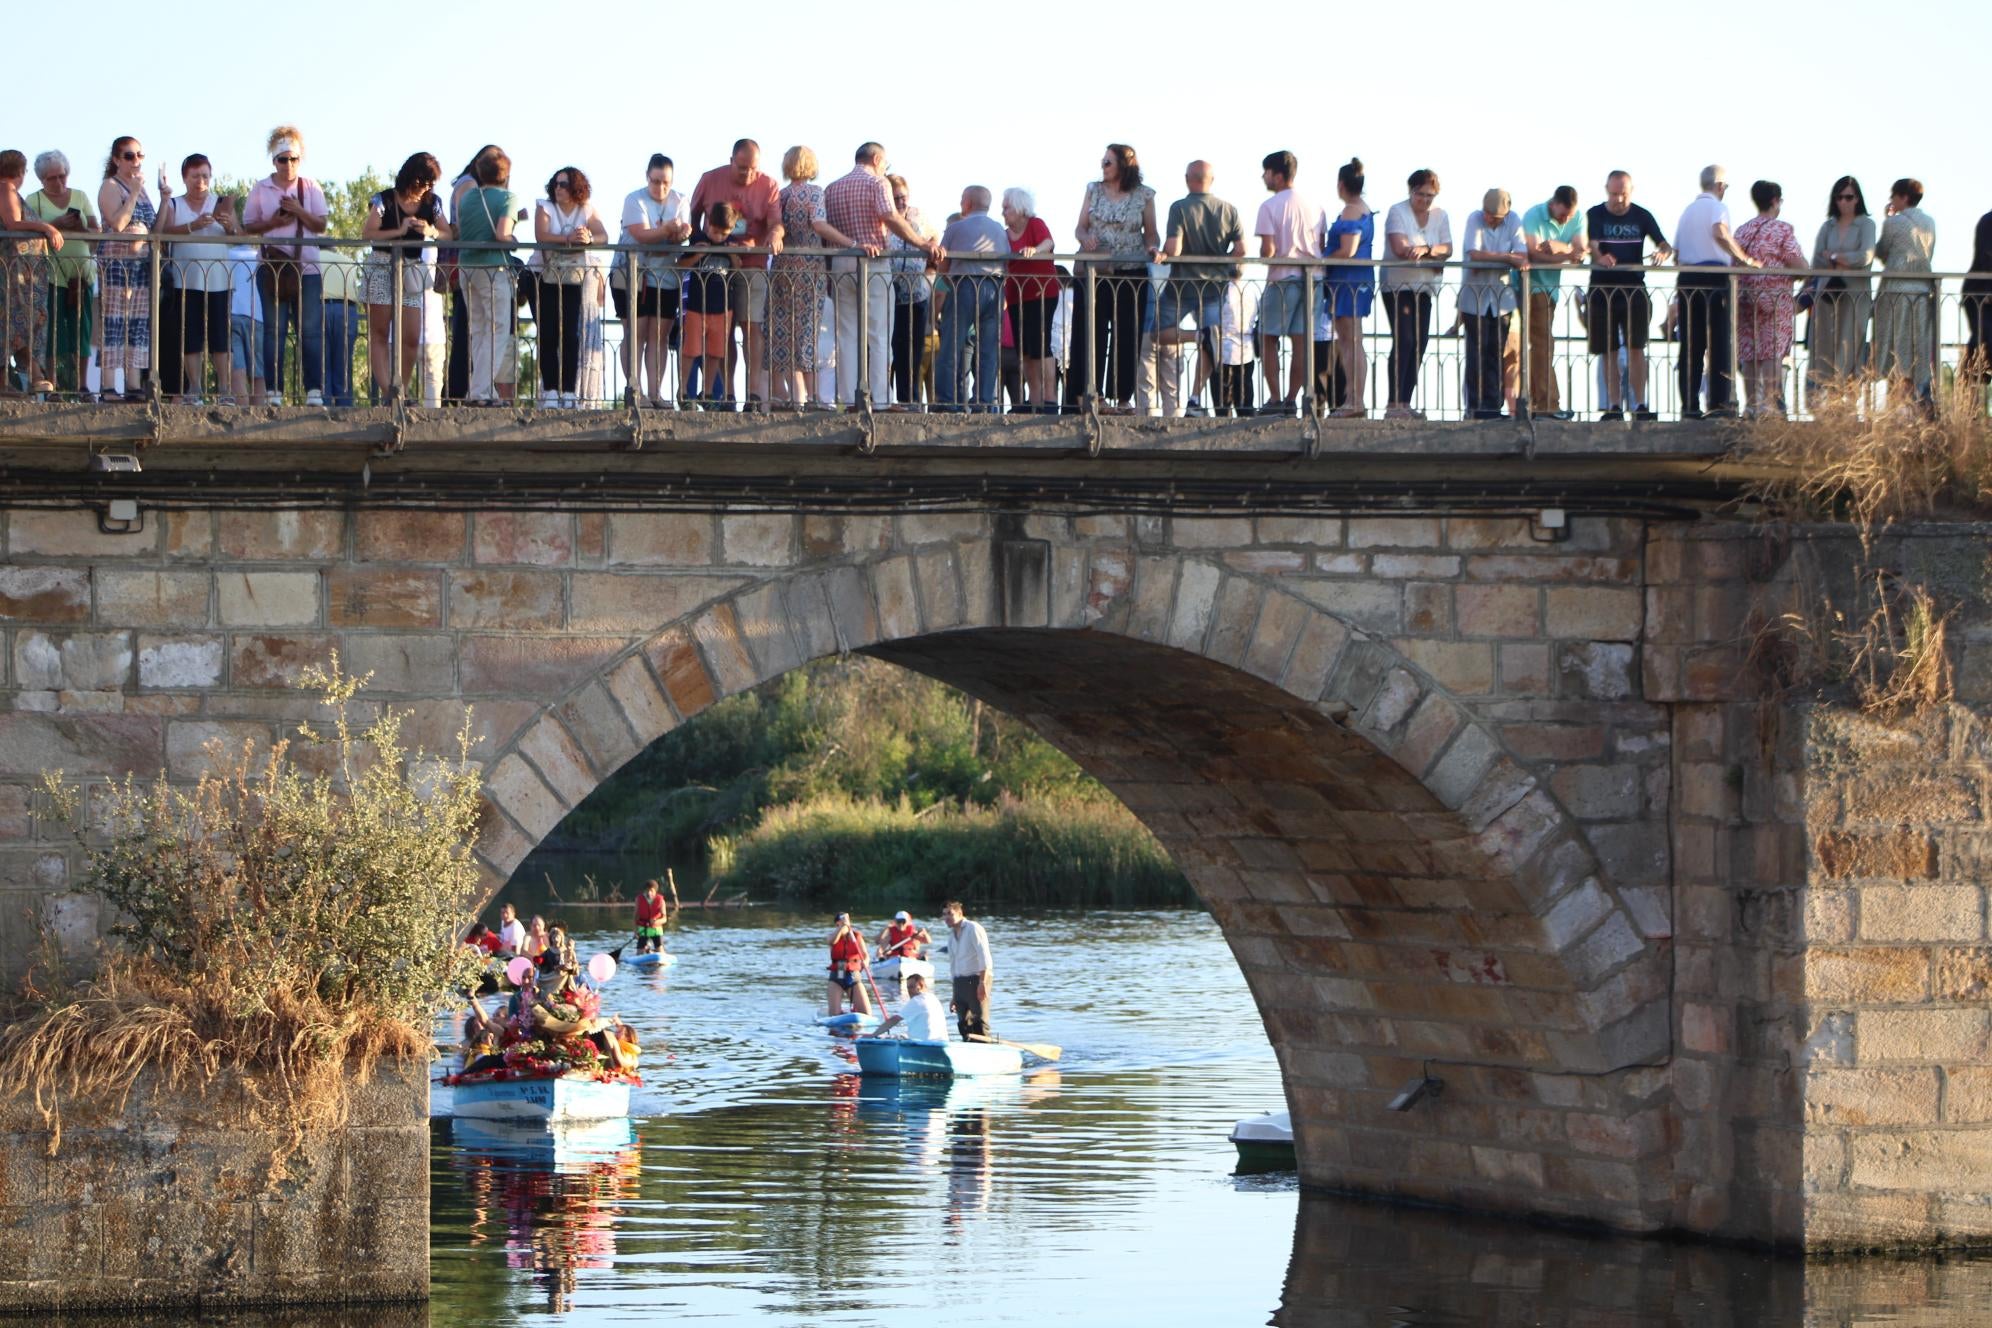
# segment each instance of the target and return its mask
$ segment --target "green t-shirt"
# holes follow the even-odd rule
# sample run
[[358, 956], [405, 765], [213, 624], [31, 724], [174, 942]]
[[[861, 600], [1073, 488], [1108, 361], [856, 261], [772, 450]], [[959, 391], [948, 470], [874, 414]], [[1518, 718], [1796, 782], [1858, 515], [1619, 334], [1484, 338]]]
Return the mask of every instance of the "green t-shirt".
[[[72, 187], [66, 204], [57, 207], [40, 189], [24, 198], [27, 213], [40, 220], [52, 223], [73, 207], [82, 215], [87, 229], [94, 231], [100, 229], [92, 202], [83, 191]], [[78, 277], [89, 278], [94, 275], [94, 266], [89, 245], [71, 234], [65, 233], [63, 249], [50, 253], [52, 280], [64, 284]]]
[[[463, 242], [486, 242], [500, 239], [495, 228], [503, 219], [516, 213], [519, 203], [518, 197], [507, 189], [487, 186], [465, 191], [457, 209], [458, 239]], [[504, 251], [496, 249], [476, 250], [465, 249], [459, 253], [459, 265], [466, 267], [505, 266], [508, 256]]]
[[[1530, 208], [1523, 218], [1523, 232], [1531, 240], [1547, 240], [1573, 244], [1586, 233], [1586, 214], [1573, 205], [1566, 220], [1560, 223], [1551, 215], [1546, 201]], [[1532, 266], [1528, 274], [1530, 293], [1545, 293], [1553, 299], [1558, 292], [1563, 266]]]
[[[1189, 194], [1169, 205], [1164, 240], [1181, 234], [1183, 254], [1214, 256], [1229, 254], [1243, 238], [1239, 214], [1234, 206], [1207, 193]], [[1218, 280], [1240, 276], [1241, 268], [1230, 265], [1185, 264], [1171, 270], [1170, 276], [1180, 280]]]

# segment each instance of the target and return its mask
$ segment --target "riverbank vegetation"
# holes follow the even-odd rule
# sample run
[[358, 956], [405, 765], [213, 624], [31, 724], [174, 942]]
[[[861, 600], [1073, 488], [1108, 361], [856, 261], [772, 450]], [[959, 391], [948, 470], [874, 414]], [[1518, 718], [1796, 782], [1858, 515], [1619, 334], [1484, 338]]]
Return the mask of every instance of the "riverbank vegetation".
[[639, 755], [576, 807], [519, 876], [533, 881], [562, 852], [618, 853], [663, 862], [708, 859], [721, 890], [813, 896], [832, 891], [902, 892], [939, 876], [920, 868], [923, 857], [946, 861], [956, 889], [988, 902], [1194, 903], [1189, 887], [1151, 836], [1111, 793], [1020, 721], [931, 679], [867, 656], [815, 663], [713, 706]]
[[348, 717], [363, 680], [342, 674], [334, 655], [329, 671], [306, 670], [305, 684], [322, 692], [330, 724], [263, 747], [209, 745], [206, 772], [193, 787], [132, 779], [94, 787], [89, 807], [58, 771], [46, 775], [45, 795], [76, 831], [86, 865], [81, 886], [115, 922], [103, 953], [86, 957], [92, 971], [77, 981], [50, 943], [26, 980], [0, 1044], [0, 1092], [31, 1095], [60, 1140], [60, 1110], [80, 1104], [120, 1103], [143, 1075], [169, 1090], [202, 1091], [220, 1075], [237, 1076], [250, 1093], [255, 1126], [274, 1129], [295, 1147], [313, 1130], [336, 1127], [345, 1117], [351, 1088], [366, 1083], [382, 1062], [425, 1063], [432, 1052], [431, 1020], [481, 968], [479, 957], [457, 943], [478, 881], [471, 853], [482, 805], [467, 713], [455, 755], [441, 760], [403, 747], [400, 716], [385, 707], [361, 730]]

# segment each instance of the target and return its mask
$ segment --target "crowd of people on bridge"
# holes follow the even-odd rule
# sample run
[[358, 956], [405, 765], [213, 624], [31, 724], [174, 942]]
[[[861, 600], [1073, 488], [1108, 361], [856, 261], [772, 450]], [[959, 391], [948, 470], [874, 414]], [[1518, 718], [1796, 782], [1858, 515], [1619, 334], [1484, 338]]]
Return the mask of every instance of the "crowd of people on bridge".
[[[354, 356], [364, 327], [368, 399], [498, 405], [533, 392], [516, 381], [530, 358], [543, 409], [604, 402], [613, 394], [607, 311], [620, 323], [624, 404], [788, 409], [824, 405], [957, 411], [1294, 414], [1309, 404], [1337, 418], [1369, 415], [1371, 319], [1388, 335], [1382, 414], [1415, 418], [1434, 333], [1459, 332], [1466, 414], [1568, 417], [1555, 369], [1557, 303], [1567, 294], [1598, 372], [1602, 419], [1652, 418], [1647, 351], [1656, 336], [1674, 343], [1681, 414], [1779, 413], [1802, 314], [1811, 391], [1875, 376], [1928, 399], [1938, 358], [1941, 295], [1932, 276], [1936, 236], [1918, 179], [1894, 180], [1877, 219], [1852, 175], [1836, 180], [1808, 251], [1771, 180], [1749, 186], [1750, 216], [1735, 219], [1726, 169], [1711, 164], [1672, 231], [1635, 201], [1632, 173], [1613, 169], [1590, 207], [1569, 184], [1529, 207], [1493, 187], [1454, 225], [1434, 169], [1413, 170], [1379, 226], [1360, 159], [1335, 169], [1331, 204], [1318, 201], [1292, 151], [1267, 153], [1251, 232], [1205, 160], [1188, 163], [1182, 196], [1162, 208], [1131, 145], [1107, 145], [1071, 233], [1084, 262], [1065, 264], [1028, 188], [963, 187], [944, 223], [931, 223], [877, 141], [858, 146], [849, 169], [830, 181], [811, 147], [789, 147], [775, 178], [750, 138], [682, 194], [672, 158], [657, 152], [612, 217], [579, 166], [558, 167], [529, 205], [500, 146], [484, 145], [449, 179], [435, 156], [418, 151], [369, 199], [358, 235], [334, 235], [326, 189], [307, 172], [304, 134], [288, 124], [267, 136], [270, 171], [234, 196], [218, 191], [214, 164], [200, 152], [149, 173], [143, 143], [126, 135], [111, 144], [95, 191], [71, 182], [71, 160], [56, 149], [28, 157], [0, 151], [0, 313], [9, 392], [351, 406], [361, 394]], [[1979, 220], [1961, 301], [1966, 372], [1983, 384], [1992, 300], [1992, 211]], [[1645, 281], [1657, 264], [1676, 269], [1671, 297], [1656, 301]], [[1437, 327], [1450, 271], [1455, 323]], [[519, 337], [523, 305], [535, 330], [529, 354]], [[1564, 287], [1568, 268], [1589, 274], [1582, 292]], [[514, 253], [530, 220], [530, 258]]]

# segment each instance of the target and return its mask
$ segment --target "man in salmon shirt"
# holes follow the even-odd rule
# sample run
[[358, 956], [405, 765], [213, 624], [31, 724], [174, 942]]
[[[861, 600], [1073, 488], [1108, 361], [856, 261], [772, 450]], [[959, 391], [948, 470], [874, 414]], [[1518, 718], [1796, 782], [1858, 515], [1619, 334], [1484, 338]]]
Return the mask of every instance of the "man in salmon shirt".
[[[780, 255], [784, 239], [778, 181], [759, 170], [760, 147], [754, 140], [743, 138], [734, 144], [730, 163], [703, 173], [689, 202], [691, 233], [702, 234], [707, 212], [721, 202], [733, 204], [738, 216], [730, 244], [766, 248], [770, 257]], [[751, 407], [768, 399], [768, 373], [761, 350], [769, 298], [769, 256], [736, 256], [728, 294], [728, 308], [735, 324], [744, 329], [747, 364], [746, 392]], [[730, 342], [726, 370], [729, 384], [737, 359]]]

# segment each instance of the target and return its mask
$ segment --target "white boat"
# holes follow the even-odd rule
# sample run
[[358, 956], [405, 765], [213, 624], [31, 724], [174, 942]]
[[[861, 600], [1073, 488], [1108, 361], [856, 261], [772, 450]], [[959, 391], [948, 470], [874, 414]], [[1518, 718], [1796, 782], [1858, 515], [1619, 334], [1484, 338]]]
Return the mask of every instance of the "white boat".
[[894, 957], [875, 962], [871, 967], [872, 974], [877, 980], [904, 979], [916, 975], [923, 976], [931, 982], [934, 976], [933, 965], [928, 960]]
[[841, 1014], [817, 1016], [814, 1021], [817, 1025], [837, 1030], [855, 1031], [875, 1028], [882, 1020], [874, 1014], [849, 1011]]
[[858, 1039], [854, 1044], [862, 1073], [901, 1076], [917, 1075], [968, 1076], [1021, 1073], [1023, 1053], [1015, 1047], [994, 1043], [918, 1040], [888, 1037]]
[[588, 1075], [571, 1074], [554, 1077], [500, 1078], [452, 1085], [454, 1117], [470, 1119], [543, 1122], [628, 1117], [630, 1105], [630, 1084], [626, 1082], [603, 1082]]
[[1243, 1171], [1293, 1170], [1297, 1167], [1290, 1112], [1282, 1110], [1243, 1119], [1236, 1123], [1230, 1137], [1239, 1154], [1239, 1168]]

